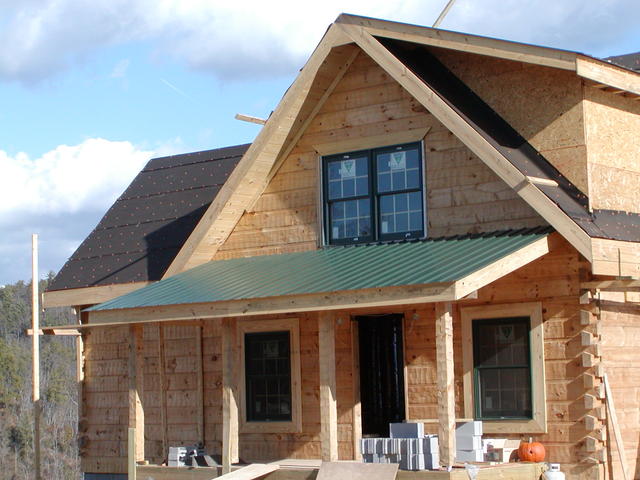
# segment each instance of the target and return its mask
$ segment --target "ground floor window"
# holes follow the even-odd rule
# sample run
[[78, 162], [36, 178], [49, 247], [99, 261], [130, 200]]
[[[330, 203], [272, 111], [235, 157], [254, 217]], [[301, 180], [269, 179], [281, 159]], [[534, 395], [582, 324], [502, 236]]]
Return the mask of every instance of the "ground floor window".
[[275, 320], [238, 320], [238, 337], [240, 344], [241, 374], [239, 395], [241, 410], [240, 414], [241, 432], [297, 432], [301, 430], [299, 336], [298, 319], [277, 319]]
[[477, 306], [461, 308], [465, 404], [465, 417], [484, 421], [483, 429], [488, 433], [520, 432], [525, 433], [546, 433], [546, 394], [544, 370], [544, 346], [541, 303], [530, 303]]
[[531, 373], [529, 340], [530, 322], [528, 317], [517, 317], [498, 319], [473, 319], [474, 378], [475, 406], [475, 417], [482, 420], [511, 418], [530, 419], [532, 414], [531, 405]]

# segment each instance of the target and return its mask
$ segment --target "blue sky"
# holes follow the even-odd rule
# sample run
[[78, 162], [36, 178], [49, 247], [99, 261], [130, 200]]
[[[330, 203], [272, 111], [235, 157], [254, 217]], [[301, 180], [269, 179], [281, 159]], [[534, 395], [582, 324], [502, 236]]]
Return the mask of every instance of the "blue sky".
[[[58, 270], [148, 159], [157, 156], [214, 148], [252, 141], [261, 127], [234, 120], [236, 112], [267, 118], [330, 23], [341, 11], [430, 26], [447, 0], [371, 1], [326, 1], [318, 3], [276, 2], [193, 0], [0, 0], [0, 285], [30, 277], [30, 233], [40, 234], [42, 272]], [[640, 6], [636, 0], [535, 0], [457, 0], [441, 28], [573, 50], [600, 57], [640, 51]]]

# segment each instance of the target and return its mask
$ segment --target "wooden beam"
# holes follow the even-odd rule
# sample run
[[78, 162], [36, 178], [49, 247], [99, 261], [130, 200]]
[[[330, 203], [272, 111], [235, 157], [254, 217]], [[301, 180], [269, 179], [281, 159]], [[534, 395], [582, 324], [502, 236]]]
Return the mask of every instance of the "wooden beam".
[[576, 60], [576, 73], [580, 76], [601, 84], [605, 84], [619, 90], [622, 90], [636, 95], [640, 95], [640, 75], [622, 68], [598, 60], [583, 56], [578, 56]]
[[336, 392], [335, 351], [335, 317], [333, 312], [321, 311], [318, 316], [319, 340], [319, 363], [321, 423], [321, 443], [322, 461], [338, 461], [337, 413]]
[[[47, 328], [40, 328], [39, 331], [39, 335], [67, 336], [81, 336], [79, 329], [69, 329]], [[33, 329], [26, 329], [26, 336], [33, 336]]]
[[626, 480], [630, 479], [627, 460], [619, 424], [611, 390], [606, 372], [603, 377], [603, 381], [605, 389], [606, 400], [606, 404], [608, 415], [608, 420], [607, 424], [613, 431], [617, 447], [618, 455], [621, 465], [623, 471], [623, 475]]
[[426, 108], [448, 129], [455, 135], [489, 167], [578, 250], [587, 260], [592, 261], [592, 247], [590, 237], [548, 197], [536, 186], [528, 180], [524, 174], [513, 165], [492, 145], [484, 138], [434, 91], [395, 57], [377, 40], [370, 35], [366, 28], [349, 25], [340, 25], [350, 37], [392, 77]]
[[130, 325], [129, 360], [129, 428], [134, 429], [135, 435], [135, 450], [133, 453], [134, 461], [144, 461], [144, 410], [143, 406], [144, 376], [144, 357], [143, 326], [139, 325]]
[[279, 469], [279, 465], [273, 464], [264, 464], [254, 463], [231, 472], [226, 473], [221, 476], [217, 477], [217, 479], [224, 480], [253, 480], [264, 476]]
[[[455, 282], [365, 289], [359, 290], [285, 296], [250, 300], [237, 300], [209, 303], [175, 305], [116, 310], [101, 310], [89, 312], [90, 324], [81, 326], [74, 325], [73, 328], [88, 328], [99, 325], [120, 325], [128, 323], [145, 323], [163, 321], [187, 320], [273, 314], [291, 313], [321, 310], [330, 310], [427, 303], [437, 301], [452, 301], [458, 298]], [[65, 328], [63, 325], [55, 328]]]
[[436, 303], [435, 307], [436, 317], [436, 353], [437, 363], [436, 370], [438, 394], [438, 428], [440, 463], [446, 467], [454, 466], [456, 449], [455, 430], [455, 399], [453, 333], [453, 314], [452, 303]]
[[238, 113], [237, 113], [234, 118], [238, 120], [256, 124], [262, 125], [266, 124], [267, 120], [253, 116], [246, 115]]
[[40, 429], [41, 411], [40, 388], [40, 320], [39, 291], [38, 258], [38, 234], [32, 234], [32, 332], [37, 333], [32, 338], [32, 397], [34, 409], [34, 458], [35, 476], [36, 480], [41, 480], [41, 460]]
[[136, 480], [136, 469], [137, 465], [136, 458], [136, 452], [138, 451], [137, 438], [137, 433], [135, 428], [129, 426], [128, 431], [127, 456], [127, 476], [128, 480]]
[[46, 308], [82, 305], [98, 304], [136, 290], [148, 285], [154, 282], [135, 282], [131, 283], [119, 284], [71, 289], [52, 291], [43, 292], [43, 307]]
[[223, 375], [222, 381], [223, 419], [222, 458], [222, 470], [223, 474], [231, 472], [231, 465], [239, 461], [238, 454], [239, 442], [237, 388], [236, 382], [237, 376], [237, 343], [235, 325], [233, 319], [226, 318], [222, 320], [222, 331]]
[[436, 29], [421, 26], [411, 25], [346, 14], [341, 14], [335, 22], [345, 26], [357, 26], [364, 29], [373, 36], [378, 36], [460, 51], [534, 64], [575, 71], [576, 53], [503, 40]]
[[197, 405], [196, 409], [198, 436], [198, 441], [204, 445], [205, 441], [204, 407], [204, 390], [203, 367], [202, 340], [202, 326], [195, 326], [195, 342], [196, 374], [197, 385], [196, 400]]
[[166, 371], [165, 373], [166, 365], [165, 346], [164, 325], [158, 323], [158, 369], [160, 396], [161, 437], [162, 443], [162, 458], [164, 459], [168, 457], [168, 433], [167, 410], [167, 392]]

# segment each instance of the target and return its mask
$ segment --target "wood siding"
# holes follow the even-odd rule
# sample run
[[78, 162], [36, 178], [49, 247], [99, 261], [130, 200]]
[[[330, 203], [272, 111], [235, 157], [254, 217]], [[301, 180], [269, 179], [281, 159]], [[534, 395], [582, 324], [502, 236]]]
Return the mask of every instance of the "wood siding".
[[320, 234], [318, 216], [319, 192], [319, 155], [316, 150], [325, 145], [352, 139], [362, 139], [362, 148], [380, 146], [367, 144], [367, 138], [410, 130], [429, 129], [424, 141], [425, 147], [428, 235], [432, 237], [543, 225], [545, 221], [539, 216], [450, 132], [366, 55], [361, 53], [336, 87], [253, 207], [245, 213], [214, 259], [303, 251], [318, 248]]

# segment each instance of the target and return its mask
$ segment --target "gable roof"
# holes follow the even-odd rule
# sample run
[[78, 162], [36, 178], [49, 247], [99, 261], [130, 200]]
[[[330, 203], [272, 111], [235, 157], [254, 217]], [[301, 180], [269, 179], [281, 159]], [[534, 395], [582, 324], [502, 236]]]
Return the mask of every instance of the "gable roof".
[[635, 53], [608, 57], [603, 59], [611, 63], [633, 71], [640, 72], [640, 51]]
[[231, 173], [249, 145], [240, 145], [232, 147], [152, 159], [147, 164], [109, 210], [58, 273], [49, 287], [50, 291], [135, 282], [145, 282], [159, 280]]
[[[638, 240], [637, 218], [604, 210], [591, 215], [577, 189], [543, 159], [536, 163], [511, 162], [496, 142], [489, 141], [459, 109], [434, 90], [382, 44], [379, 40], [410, 42], [417, 45], [446, 48], [569, 70], [584, 78], [640, 95], [640, 76], [602, 61], [578, 53], [369, 18], [343, 14], [330, 27], [318, 46], [238, 166], [224, 194], [216, 199], [166, 273], [164, 278], [209, 261], [231, 232], [244, 211], [255, 202], [290, 151], [293, 144], [329, 95], [360, 49], [375, 60], [378, 64], [460, 139], [544, 218], [566, 238], [590, 261], [593, 256], [592, 235], [609, 238]], [[528, 151], [534, 156], [539, 155], [531, 146]], [[606, 224], [615, 224], [610, 230]], [[534, 175], [529, 171], [534, 171], [542, 177]]]

